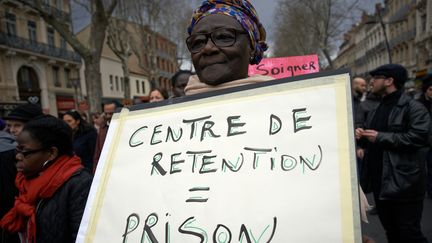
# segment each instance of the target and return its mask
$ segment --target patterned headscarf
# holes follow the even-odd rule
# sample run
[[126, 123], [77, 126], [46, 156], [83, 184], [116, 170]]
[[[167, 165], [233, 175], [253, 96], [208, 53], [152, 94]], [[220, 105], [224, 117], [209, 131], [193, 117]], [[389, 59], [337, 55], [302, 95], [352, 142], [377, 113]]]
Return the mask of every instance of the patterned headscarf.
[[263, 54], [268, 48], [266, 42], [266, 32], [258, 17], [257, 12], [249, 1], [250, 0], [205, 0], [199, 8], [195, 10], [192, 16], [191, 24], [188, 28], [188, 33], [190, 35], [195, 25], [203, 18], [211, 14], [221, 14], [230, 16], [235, 18], [249, 34], [250, 43], [255, 51], [253, 56], [250, 61], [251, 64], [257, 64], [261, 61]]

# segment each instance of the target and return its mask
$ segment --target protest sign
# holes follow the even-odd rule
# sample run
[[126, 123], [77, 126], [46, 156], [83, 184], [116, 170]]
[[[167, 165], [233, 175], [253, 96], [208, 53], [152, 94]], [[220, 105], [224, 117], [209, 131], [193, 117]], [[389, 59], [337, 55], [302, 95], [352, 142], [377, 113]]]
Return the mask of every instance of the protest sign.
[[272, 76], [277, 79], [319, 72], [318, 55], [307, 55], [305, 56], [298, 56], [275, 58], [265, 58], [257, 65], [249, 65], [249, 76], [256, 75]]
[[273, 242], [361, 242], [358, 197], [349, 76], [344, 71], [328, 74], [318, 74], [240, 87], [167, 101], [157, 108], [154, 103], [140, 108], [125, 109], [114, 115], [92, 187], [78, 236], [77, 242]]

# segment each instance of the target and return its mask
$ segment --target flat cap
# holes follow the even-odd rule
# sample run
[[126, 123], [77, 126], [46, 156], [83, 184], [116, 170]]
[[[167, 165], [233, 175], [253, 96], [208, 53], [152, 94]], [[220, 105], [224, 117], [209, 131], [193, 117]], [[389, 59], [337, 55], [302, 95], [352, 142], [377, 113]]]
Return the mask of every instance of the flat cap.
[[407, 81], [408, 77], [408, 73], [406, 69], [401, 65], [397, 64], [385, 64], [371, 71], [370, 74], [372, 76], [382, 75], [388, 78], [388, 77], [392, 77], [395, 81], [396, 85], [399, 87], [403, 87], [404, 83]]

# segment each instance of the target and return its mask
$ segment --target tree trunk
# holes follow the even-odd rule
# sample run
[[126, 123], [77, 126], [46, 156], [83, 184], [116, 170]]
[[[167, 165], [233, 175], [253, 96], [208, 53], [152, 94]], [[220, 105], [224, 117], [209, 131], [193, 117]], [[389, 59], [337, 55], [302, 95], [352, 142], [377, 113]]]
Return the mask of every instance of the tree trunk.
[[124, 58], [122, 58], [121, 63], [122, 61], [122, 66], [124, 77], [123, 76], [124, 82], [124, 95], [125, 99], [131, 99], [130, 86], [129, 82], [130, 80], [130, 75], [127, 62], [128, 62], [128, 59], [124, 60]]
[[101, 81], [100, 62], [100, 58], [96, 59], [84, 60], [85, 67], [85, 71], [84, 73], [86, 81], [87, 97], [88, 102], [90, 106], [90, 112], [102, 111], [102, 86]]

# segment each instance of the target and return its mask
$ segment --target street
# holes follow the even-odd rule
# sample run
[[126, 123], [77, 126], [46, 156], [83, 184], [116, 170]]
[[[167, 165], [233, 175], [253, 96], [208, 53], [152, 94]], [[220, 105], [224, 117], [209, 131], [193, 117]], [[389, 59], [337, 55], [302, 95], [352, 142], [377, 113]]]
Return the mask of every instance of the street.
[[[372, 215], [368, 214], [369, 224], [362, 224], [363, 230], [363, 234], [368, 236], [374, 239], [378, 243], [387, 243], [386, 236], [381, 224], [377, 215]], [[424, 202], [424, 207], [422, 221], [422, 230], [429, 242], [432, 242], [432, 198], [426, 198]], [[367, 196], [370, 203], [373, 205], [373, 198], [372, 194], [368, 194]]]

